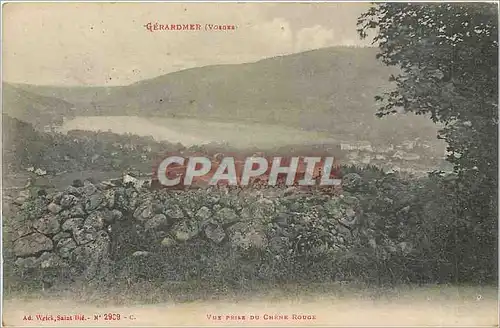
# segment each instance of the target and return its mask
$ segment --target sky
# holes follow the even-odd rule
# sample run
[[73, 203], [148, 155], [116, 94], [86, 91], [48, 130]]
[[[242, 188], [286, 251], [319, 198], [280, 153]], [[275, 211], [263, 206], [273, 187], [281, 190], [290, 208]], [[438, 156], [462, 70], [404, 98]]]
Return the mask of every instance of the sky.
[[[87, 86], [94, 85], [107, 86], [126, 85], [183, 69], [210, 65], [252, 62], [265, 58], [332, 46], [345, 45], [366, 46], [370, 44], [370, 40], [360, 40], [356, 31], [356, 19], [369, 7], [369, 3], [8, 3], [3, 6], [2, 28], [3, 48], [3, 80], [8, 82], [46, 85]], [[200, 24], [203, 30], [197, 31], [148, 30], [145, 26], [148, 22], [162, 24]], [[206, 24], [235, 26], [235, 30], [217, 31], [204, 31]]]

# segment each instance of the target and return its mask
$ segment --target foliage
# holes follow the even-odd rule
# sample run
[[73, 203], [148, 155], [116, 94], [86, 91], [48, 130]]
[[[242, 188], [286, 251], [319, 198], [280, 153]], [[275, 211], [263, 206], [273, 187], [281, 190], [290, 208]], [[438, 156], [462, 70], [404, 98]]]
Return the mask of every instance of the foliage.
[[[445, 216], [439, 216], [440, 221], [422, 227], [433, 226], [437, 229], [432, 234], [429, 230], [424, 234], [426, 239], [431, 234], [435, 239], [430, 242], [435, 248], [438, 242], [443, 244], [441, 249], [434, 249], [440, 256], [429, 254], [429, 258], [453, 260], [455, 272], [464, 270], [471, 274], [471, 270], [490, 274], [496, 270], [497, 247], [498, 122], [498, 17], [496, 4], [478, 3], [407, 4], [401, 3], [381, 3], [373, 6], [358, 19], [360, 37], [367, 37], [370, 30], [377, 30], [374, 40], [380, 51], [377, 57], [390, 66], [398, 66], [401, 70], [400, 75], [390, 77], [396, 84], [396, 89], [375, 98], [383, 104], [376, 115], [381, 116], [397, 113], [400, 109], [420, 115], [429, 115], [434, 122], [444, 124], [439, 136], [447, 142], [449, 155], [447, 160], [454, 165], [456, 178], [443, 180], [437, 174], [433, 175], [434, 184], [427, 184], [421, 198], [429, 202], [421, 205], [424, 212], [434, 205], [437, 213], [447, 208], [453, 220]], [[438, 205], [427, 195], [434, 195], [437, 191], [444, 201]]]
[[70, 131], [66, 134], [37, 132], [30, 124], [23, 122], [4, 114], [3, 118], [4, 136], [4, 162], [13, 172], [32, 166], [36, 168], [41, 168], [53, 173], [57, 173], [65, 171], [75, 171], [95, 169], [105, 171], [134, 169], [141, 166], [149, 170], [153, 162], [157, 161], [159, 156], [168, 151], [183, 149], [182, 145], [176, 145], [165, 142], [157, 142], [151, 137], [143, 137], [129, 134], [123, 135], [107, 132], [97, 132], [77, 130]]

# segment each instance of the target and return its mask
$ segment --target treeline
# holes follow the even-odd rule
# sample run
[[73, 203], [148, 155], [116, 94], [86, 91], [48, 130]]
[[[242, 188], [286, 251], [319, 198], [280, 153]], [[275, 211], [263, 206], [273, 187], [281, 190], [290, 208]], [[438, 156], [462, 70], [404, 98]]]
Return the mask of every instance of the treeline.
[[184, 149], [182, 145], [156, 141], [151, 138], [132, 135], [121, 135], [107, 132], [71, 131], [67, 134], [42, 132], [35, 130], [31, 124], [19, 120], [3, 114], [4, 164], [12, 173], [30, 167], [40, 168], [53, 173], [68, 171], [98, 169], [102, 171], [132, 169], [147, 165], [148, 169], [159, 154], [169, 151]]

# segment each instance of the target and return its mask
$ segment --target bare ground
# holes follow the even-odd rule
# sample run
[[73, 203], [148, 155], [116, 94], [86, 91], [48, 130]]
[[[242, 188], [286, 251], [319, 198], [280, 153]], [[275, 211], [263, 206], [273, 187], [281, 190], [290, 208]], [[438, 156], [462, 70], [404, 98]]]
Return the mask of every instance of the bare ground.
[[[491, 327], [498, 326], [498, 311], [497, 292], [495, 288], [435, 286], [416, 288], [396, 288], [382, 293], [372, 290], [350, 291], [346, 289], [312, 294], [300, 292], [293, 295], [288, 293], [267, 291], [258, 295], [242, 295], [230, 297], [214, 297], [191, 302], [177, 302], [172, 299], [155, 303], [159, 291], [138, 298], [135, 293], [126, 301], [111, 300], [99, 301], [97, 296], [80, 298], [83, 295], [50, 297], [9, 297], [4, 300], [3, 319], [6, 326], [359, 326], [448, 326]], [[87, 320], [75, 320], [74, 314], [82, 314]], [[48, 321], [43, 321], [36, 315], [49, 315]], [[57, 320], [63, 317], [72, 316], [72, 320]]]

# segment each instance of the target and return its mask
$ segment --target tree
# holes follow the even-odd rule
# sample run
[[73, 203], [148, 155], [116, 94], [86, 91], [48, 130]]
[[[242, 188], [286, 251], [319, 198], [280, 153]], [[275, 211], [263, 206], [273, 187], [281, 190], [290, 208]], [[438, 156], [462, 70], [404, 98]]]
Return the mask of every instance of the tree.
[[454, 239], [463, 245], [476, 245], [471, 249], [457, 249], [457, 253], [476, 258], [476, 264], [484, 267], [492, 264], [492, 258], [496, 259], [498, 160], [498, 5], [489, 3], [379, 3], [373, 5], [367, 12], [361, 15], [358, 21], [358, 32], [362, 38], [367, 38], [370, 32], [375, 31], [374, 44], [378, 45], [380, 51], [377, 57], [387, 65], [400, 67], [400, 74], [389, 77], [395, 84], [395, 89], [376, 97], [381, 106], [377, 113], [379, 117], [402, 111], [419, 115], [429, 115], [433, 121], [444, 125], [437, 136], [447, 142], [449, 154], [447, 160], [453, 164], [458, 178], [453, 185], [457, 198], [456, 210], [457, 220]]

